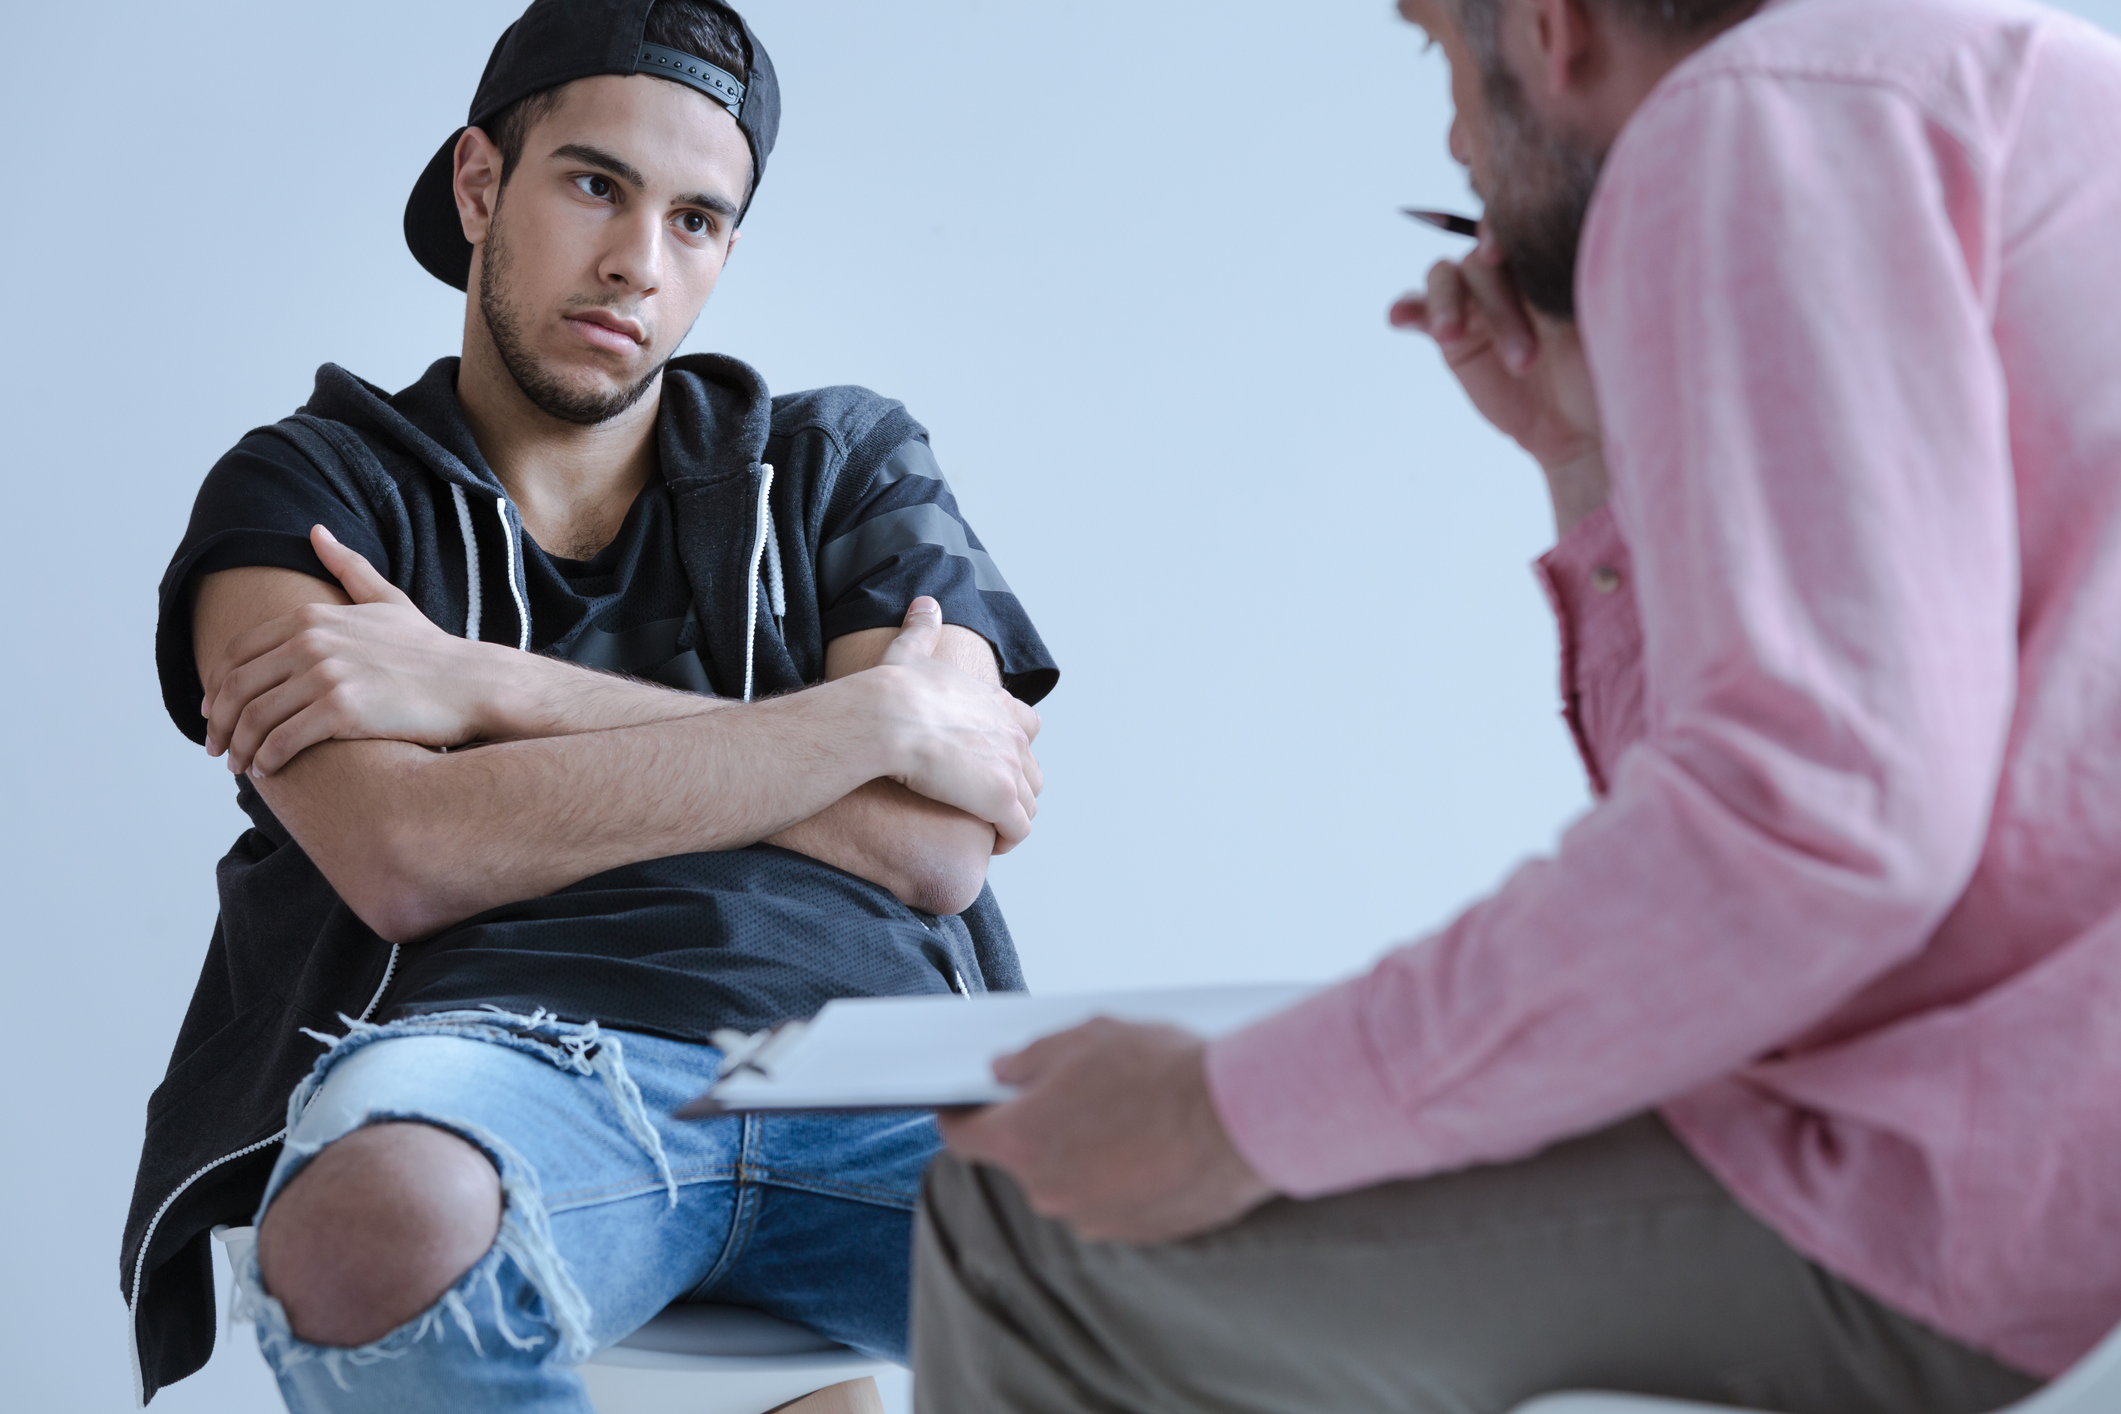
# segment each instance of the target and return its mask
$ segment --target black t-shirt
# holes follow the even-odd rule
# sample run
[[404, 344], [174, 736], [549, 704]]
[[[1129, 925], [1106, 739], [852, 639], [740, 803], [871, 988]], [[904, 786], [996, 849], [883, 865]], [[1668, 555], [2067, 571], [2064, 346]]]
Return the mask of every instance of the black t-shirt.
[[[683, 855], [619, 867], [550, 894], [491, 909], [407, 950], [379, 1017], [490, 1005], [699, 1039], [716, 1026], [756, 1027], [812, 1011], [830, 997], [963, 990], [970, 943], [960, 920], [920, 914], [877, 885], [791, 851], [762, 844], [743, 850]], [[1038, 636], [963, 518], [924, 441], [913, 439], [884, 463], [844, 530], [819, 550], [819, 609], [826, 639], [896, 621], [914, 596], [936, 596], [946, 621], [975, 630], [995, 646], [1011, 689], [1034, 701], [1058, 675]], [[709, 692], [690, 587], [679, 558], [671, 497], [660, 479], [641, 492], [613, 541], [589, 560], [566, 559], [522, 539], [533, 650], [684, 689]], [[244, 565], [280, 566], [327, 578], [305, 537], [316, 522], [380, 565], [386, 550], [375, 529], [283, 438], [252, 433], [209, 472], [167, 594], [185, 594], [204, 574]], [[464, 456], [477, 454], [451, 397], [433, 399], [420, 421]], [[487, 559], [484, 594], [504, 598], [514, 591], [506, 570]]]
[[711, 696], [708, 672], [696, 649], [697, 621], [676, 550], [672, 510], [666, 489], [659, 481], [642, 490], [612, 542], [586, 561], [539, 553], [554, 572], [532, 580], [532, 620], [535, 633], [550, 625], [554, 635], [537, 650], [589, 666]]

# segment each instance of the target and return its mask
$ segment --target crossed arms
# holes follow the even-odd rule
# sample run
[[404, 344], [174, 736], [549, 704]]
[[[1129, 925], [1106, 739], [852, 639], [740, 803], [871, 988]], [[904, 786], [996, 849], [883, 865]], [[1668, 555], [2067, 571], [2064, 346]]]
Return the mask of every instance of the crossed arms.
[[669, 855], [776, 843], [864, 877], [925, 912], [957, 913], [979, 893], [988, 858], [1025, 838], [1043, 781], [1031, 749], [1038, 716], [1002, 690], [991, 650], [975, 633], [943, 624], [932, 600], [916, 600], [903, 628], [851, 633], [828, 644], [824, 685], [742, 707], [450, 635], [433, 626], [363, 559], [318, 529], [312, 541], [345, 590], [293, 570], [242, 567], [205, 577], [194, 598], [193, 633], [211, 753], [227, 752], [357, 915], [390, 942], [415, 941], [492, 906], [545, 894], [610, 868]]

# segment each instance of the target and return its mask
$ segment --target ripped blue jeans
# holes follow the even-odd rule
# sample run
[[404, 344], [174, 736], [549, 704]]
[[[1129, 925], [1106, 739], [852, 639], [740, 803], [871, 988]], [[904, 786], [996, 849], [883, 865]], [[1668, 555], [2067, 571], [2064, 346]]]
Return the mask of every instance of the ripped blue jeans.
[[290, 1131], [258, 1212], [326, 1145], [369, 1122], [430, 1122], [481, 1148], [499, 1170], [505, 1206], [496, 1243], [431, 1309], [367, 1346], [348, 1349], [303, 1343], [260, 1280], [254, 1251], [236, 1255], [237, 1318], [250, 1320], [294, 1414], [360, 1410], [593, 1414], [575, 1366], [678, 1300], [755, 1306], [882, 1359], [905, 1360], [912, 1214], [923, 1172], [938, 1143], [926, 1114], [772, 1115], [677, 1121], [671, 1114], [712, 1082], [720, 1055], [713, 1047], [493, 1011], [447, 1013], [381, 1025], [353, 1024], [290, 1098]]

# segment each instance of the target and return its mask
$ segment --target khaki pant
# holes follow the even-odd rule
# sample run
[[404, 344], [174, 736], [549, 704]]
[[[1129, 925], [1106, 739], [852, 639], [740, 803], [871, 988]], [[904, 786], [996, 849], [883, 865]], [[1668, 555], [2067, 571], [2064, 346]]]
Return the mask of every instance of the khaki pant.
[[913, 1347], [920, 1414], [1185, 1414], [1236, 1411], [1282, 1414], [1501, 1414], [1534, 1395], [1568, 1387], [1634, 1391], [1802, 1414], [1980, 1414], [2028, 1394], [2038, 1383], [1893, 1311], [1807, 1260], [1738, 1205], [1655, 1117], [1641, 1117], [1520, 1161], [1306, 1202], [1274, 1201], [1230, 1228], [1185, 1242], [1144, 1248], [1079, 1242], [1064, 1227], [1034, 1216], [1006, 1176], [944, 1157], [929, 1170], [917, 1236]]

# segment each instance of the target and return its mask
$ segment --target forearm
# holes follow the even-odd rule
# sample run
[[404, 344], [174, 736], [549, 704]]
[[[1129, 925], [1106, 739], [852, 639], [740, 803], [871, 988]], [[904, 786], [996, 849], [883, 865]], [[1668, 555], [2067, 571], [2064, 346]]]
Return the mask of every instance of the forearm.
[[[206, 691], [207, 745], [244, 771], [354, 911], [390, 939], [418, 938], [491, 906], [543, 894], [617, 865], [681, 853], [741, 848], [813, 819], [868, 782], [888, 776], [910, 789], [897, 799], [883, 789], [789, 837], [789, 844], [866, 876], [931, 910], [976, 894], [985, 856], [1025, 836], [1041, 779], [1029, 748], [1037, 717], [1002, 693], [990, 651], [976, 636], [944, 628], [932, 604], [918, 600], [903, 631], [872, 630], [838, 639], [827, 650], [828, 684], [772, 701], [743, 707], [442, 634], [371, 568], [319, 533], [318, 547], [363, 594], [360, 603], [297, 571], [253, 567], [220, 572], [201, 582], [194, 607], [194, 645]], [[972, 674], [950, 665], [959, 655], [972, 658]]]
[[872, 780], [816, 815], [770, 837], [769, 842], [810, 856], [884, 887], [909, 906], [933, 914], [955, 914], [970, 906], [984, 885], [995, 842], [994, 828], [969, 814], [920, 796], [890, 780]]
[[488, 713], [481, 735], [487, 741], [510, 741], [650, 725], [693, 717], [734, 705], [732, 700], [672, 688], [498, 645], [471, 645], [484, 660]]
[[890, 767], [884, 744], [834, 684], [774, 701], [650, 724], [515, 741], [445, 755], [393, 741], [331, 741], [312, 748], [258, 785], [268, 803], [355, 912], [392, 942], [414, 940], [498, 904], [543, 895], [611, 867], [675, 854], [745, 847], [809, 819]]

